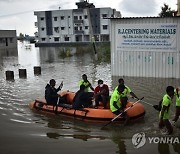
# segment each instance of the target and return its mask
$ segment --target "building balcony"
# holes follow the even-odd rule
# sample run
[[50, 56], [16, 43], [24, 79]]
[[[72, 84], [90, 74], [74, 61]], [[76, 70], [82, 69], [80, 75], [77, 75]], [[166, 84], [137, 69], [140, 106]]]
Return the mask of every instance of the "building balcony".
[[83, 24], [83, 20], [74, 20], [74, 23], [77, 24]]
[[82, 30], [75, 30], [74, 33], [77, 34], [84, 34], [84, 31]]

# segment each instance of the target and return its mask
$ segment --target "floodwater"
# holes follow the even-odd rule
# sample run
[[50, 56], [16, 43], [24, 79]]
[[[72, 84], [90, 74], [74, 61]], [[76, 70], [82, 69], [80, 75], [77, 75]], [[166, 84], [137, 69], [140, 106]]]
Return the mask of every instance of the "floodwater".
[[[53, 115], [40, 114], [40, 113], [31, 111], [28, 106], [29, 102], [35, 99], [44, 97], [44, 88], [50, 79], [54, 78], [59, 85], [62, 80], [64, 83], [63, 90], [78, 91], [78, 84], [82, 74], [86, 73], [93, 86], [95, 87], [99, 78], [103, 79], [105, 83], [109, 85], [111, 92], [117, 84], [118, 77], [111, 77], [111, 67], [110, 63], [104, 62], [98, 62], [94, 59], [94, 55], [90, 53], [76, 56], [61, 58], [59, 48], [35, 48], [33, 44], [22, 43], [18, 42], [18, 52], [16, 49], [6, 50], [0, 50], [0, 124], [0, 153], [3, 154], [15, 153], [20, 154], [34, 154], [38, 153], [51, 154], [65, 154], [76, 153], [74, 154], [89, 153], [120, 154], [133, 153], [146, 154], [150, 153], [169, 154], [180, 153], [180, 145], [176, 139], [180, 139], [179, 127], [174, 127], [174, 133], [171, 137], [176, 140], [172, 143], [160, 143], [158, 138], [165, 137], [158, 129], [158, 112], [151, 106], [144, 104], [146, 112], [144, 119], [126, 126], [122, 124], [111, 124], [101, 131], [103, 124], [93, 123], [85, 123], [85, 122]], [[180, 85], [180, 80], [176, 79], [136, 78], [124, 77], [125, 83], [140, 97], [144, 97], [144, 101], [153, 104], [157, 104], [165, 92], [166, 86], [171, 85], [176, 87]], [[139, 148], [132, 143], [132, 138], [135, 133], [145, 133], [146, 137], [145, 145]], [[5, 81], [5, 70], [12, 70], [15, 74], [15, 81]], [[19, 78], [18, 71], [21, 67], [27, 70], [27, 78], [23, 79]], [[34, 66], [41, 66], [42, 74], [38, 76], [34, 76], [33, 69]], [[173, 103], [171, 110], [171, 119], [174, 115], [175, 107]], [[154, 137], [153, 143], [149, 141], [149, 137]]]

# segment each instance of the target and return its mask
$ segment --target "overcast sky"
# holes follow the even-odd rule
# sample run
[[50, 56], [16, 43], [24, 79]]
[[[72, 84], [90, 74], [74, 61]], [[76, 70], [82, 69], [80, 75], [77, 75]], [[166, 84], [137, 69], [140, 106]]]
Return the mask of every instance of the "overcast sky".
[[[59, 9], [60, 6], [62, 10], [63, 9], [75, 9], [78, 7], [74, 4], [80, 0], [0, 0], [0, 29], [3, 30], [9, 30], [13, 29], [17, 30], [17, 36], [20, 33], [26, 34], [33, 35], [37, 30], [34, 25], [34, 22], [36, 22], [36, 16], [34, 16], [34, 11], [38, 11], [55, 10]], [[94, 3], [94, 4], [97, 8], [104, 7], [109, 7], [114, 8], [122, 13], [122, 17], [141, 17], [154, 16], [158, 16], [158, 14], [161, 10], [161, 6], [165, 3], [169, 5], [170, 6], [172, 10], [177, 10], [177, 0], [89, 0], [90, 3]]]

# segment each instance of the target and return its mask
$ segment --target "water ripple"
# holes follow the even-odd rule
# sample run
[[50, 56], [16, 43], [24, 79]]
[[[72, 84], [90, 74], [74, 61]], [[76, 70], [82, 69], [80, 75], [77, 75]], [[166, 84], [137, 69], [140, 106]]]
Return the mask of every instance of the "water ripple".
[[34, 122], [20, 120], [16, 119], [9, 119], [12, 121], [20, 123], [29, 124], [33, 123]]

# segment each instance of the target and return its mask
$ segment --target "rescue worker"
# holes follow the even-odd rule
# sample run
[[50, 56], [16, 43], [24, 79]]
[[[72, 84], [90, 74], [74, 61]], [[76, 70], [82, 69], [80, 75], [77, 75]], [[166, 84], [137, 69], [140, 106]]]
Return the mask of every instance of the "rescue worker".
[[89, 92], [89, 87], [93, 92], [94, 90], [94, 89], [91, 84], [87, 79], [87, 76], [88, 75], [84, 74], [82, 75], [82, 79], [79, 83], [79, 85], [84, 85], [85, 87], [85, 92]]
[[81, 85], [79, 90], [77, 91], [73, 100], [73, 108], [77, 110], [77, 109], [81, 109], [85, 107], [89, 107], [92, 103], [91, 101], [92, 99], [93, 98], [89, 97], [88, 92], [85, 92], [85, 86], [83, 85]]
[[170, 122], [169, 121], [169, 117], [170, 105], [172, 104], [174, 95], [174, 87], [170, 86], [169, 85], [166, 89], [166, 93], [163, 97], [161, 107], [162, 105], [161, 110], [159, 116], [160, 119], [159, 123], [159, 127], [161, 130], [164, 126], [166, 127], [168, 132], [166, 133], [171, 134], [172, 134], [173, 130], [173, 128]]
[[126, 97], [126, 96], [123, 92], [125, 88], [125, 86], [123, 85], [119, 85], [114, 91], [112, 95], [111, 94], [110, 103], [110, 109], [112, 112], [113, 113], [117, 115], [119, 115], [123, 110], [123, 106], [120, 100], [122, 97]]
[[[129, 87], [124, 84], [124, 79], [121, 78], [118, 80], [119, 84], [120, 85], [124, 85], [125, 87], [124, 91], [123, 92], [127, 97], [127, 94], [130, 94], [132, 97], [137, 99], [138, 100], [140, 99], [135, 95], [134, 91], [133, 93], [132, 91]], [[117, 90], [118, 85], [116, 88]]]
[[124, 112], [124, 110], [126, 107], [126, 106], [128, 99], [127, 97], [123, 92], [125, 88], [125, 86], [123, 85], [119, 85], [114, 91], [112, 95], [111, 94], [110, 105], [110, 109], [112, 112], [113, 113], [116, 115], [118, 115], [122, 113], [122, 115], [121, 116], [125, 118], [124, 126], [125, 125], [127, 124], [129, 120], [129, 115], [128, 117], [127, 113]]
[[175, 124], [179, 118], [180, 114], [180, 87], [179, 87], [174, 90], [174, 91], [176, 98], [176, 111], [174, 119], [172, 120], [174, 123]]

